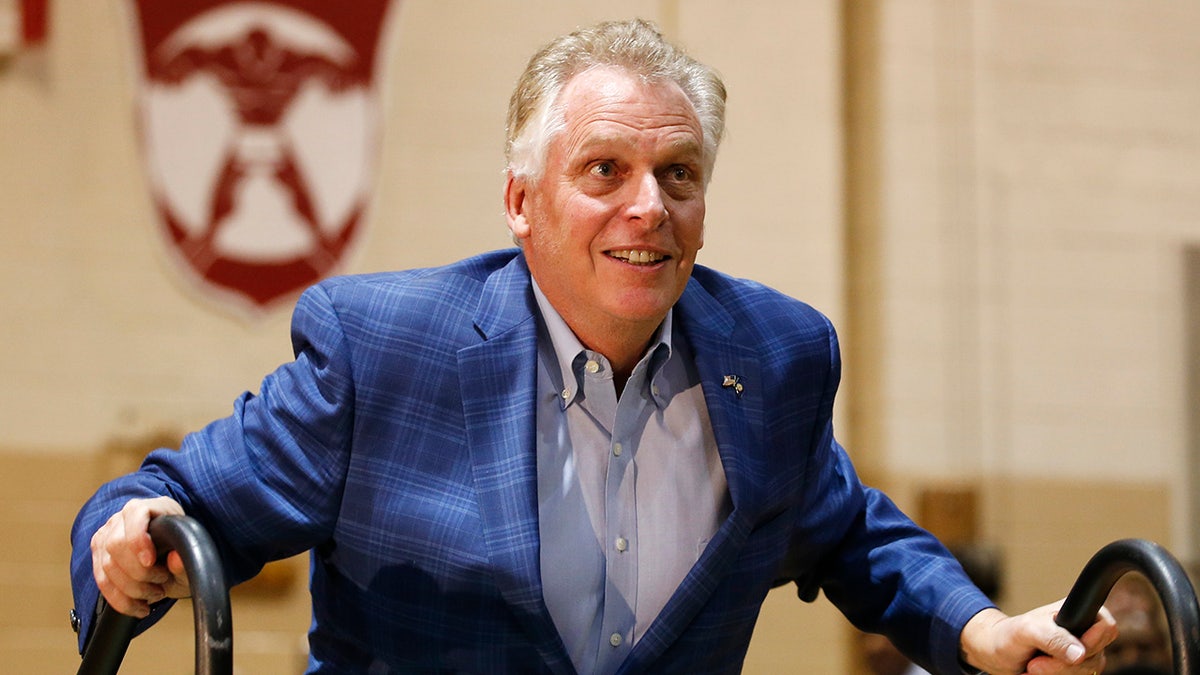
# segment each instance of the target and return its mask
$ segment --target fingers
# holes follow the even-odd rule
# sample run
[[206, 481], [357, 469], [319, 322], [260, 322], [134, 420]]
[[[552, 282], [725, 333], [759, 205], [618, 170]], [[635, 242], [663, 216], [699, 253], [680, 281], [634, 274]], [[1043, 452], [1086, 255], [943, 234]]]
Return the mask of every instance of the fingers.
[[180, 554], [176, 551], [171, 551], [166, 558], [166, 568], [169, 573], [169, 578], [163, 587], [167, 597], [180, 598], [190, 596], [190, 587]]
[[[1034, 658], [1026, 667], [1030, 675], [1069, 673], [1089, 674], [1103, 672], [1106, 662], [1104, 649], [1115, 640], [1117, 633], [1115, 621], [1108, 609], [1102, 608], [1094, 624], [1078, 639], [1055, 624], [1048, 627], [1040, 649], [1047, 655]], [[1051, 619], [1061, 603], [1056, 603], [1041, 609], [1050, 610]]]
[[1103, 651], [1116, 637], [1115, 621], [1107, 610], [1102, 610], [1093, 625], [1079, 639], [1056, 624], [1054, 619], [1062, 602], [1041, 607], [1011, 618], [996, 610], [984, 610], [968, 621], [960, 636], [960, 647], [968, 662], [990, 673], [1045, 675], [1057, 674], [1090, 675], [1094, 672], [1102, 672], [1106, 660]]
[[1043, 638], [1041, 650], [1048, 654], [1057, 658], [1065, 663], [1074, 665], [1084, 660], [1088, 653], [1086, 646], [1078, 639], [1062, 628], [1057, 627]]
[[1080, 638], [1081, 642], [1088, 648], [1088, 652], [1091, 653], [1105, 649], [1118, 637], [1118, 631], [1115, 619], [1111, 613], [1106, 607], [1102, 607], [1095, 623]]
[[155, 516], [169, 514], [183, 514], [182, 506], [170, 499], [164, 497], [146, 500], [131, 500], [93, 535], [91, 545], [94, 578], [106, 600], [117, 612], [141, 618], [149, 614], [150, 604], [167, 597], [168, 589], [177, 591], [179, 587], [171, 570], [156, 564], [157, 554], [147, 530], [149, 522]]
[[1106, 656], [1101, 652], [1087, 657], [1075, 664], [1065, 665], [1062, 661], [1056, 660], [1048, 656], [1037, 657], [1029, 662], [1026, 672], [1030, 675], [1061, 675], [1068, 674], [1091, 675], [1103, 672], [1106, 665]]
[[[1095, 621], [1082, 636], [1076, 637], [1062, 629], [1056, 629], [1055, 634], [1051, 636], [1047, 653], [1062, 657], [1068, 664], [1079, 664], [1101, 653], [1118, 636], [1115, 620], [1107, 608], [1101, 607]], [[1061, 602], [1052, 606], [1056, 611]]]

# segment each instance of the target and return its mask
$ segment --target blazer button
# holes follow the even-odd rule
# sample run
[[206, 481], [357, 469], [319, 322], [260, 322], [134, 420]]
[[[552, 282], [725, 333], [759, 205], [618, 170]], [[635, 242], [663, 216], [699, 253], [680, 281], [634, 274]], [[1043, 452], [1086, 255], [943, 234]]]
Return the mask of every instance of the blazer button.
[[73, 632], [78, 633], [81, 625], [81, 621], [79, 616], [76, 610], [73, 608], [69, 611], [70, 623]]

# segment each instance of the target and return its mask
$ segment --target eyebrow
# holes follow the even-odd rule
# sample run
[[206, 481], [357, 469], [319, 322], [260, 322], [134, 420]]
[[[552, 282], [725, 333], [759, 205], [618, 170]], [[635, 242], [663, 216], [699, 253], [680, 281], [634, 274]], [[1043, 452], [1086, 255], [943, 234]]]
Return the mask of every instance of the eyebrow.
[[703, 145], [693, 138], [689, 137], [674, 140], [667, 145], [677, 154], [684, 155], [694, 155], [698, 157], [703, 157]]
[[[620, 134], [604, 134], [591, 136], [576, 147], [572, 154], [577, 156], [581, 154], [586, 155], [595, 148], [615, 145], [625, 148], [633, 147], [636, 143], [630, 141], [627, 136]], [[698, 158], [703, 158], [703, 148], [700, 142], [689, 135], [681, 138], [669, 139], [665, 146], [668, 153], [674, 156], [694, 156]]]

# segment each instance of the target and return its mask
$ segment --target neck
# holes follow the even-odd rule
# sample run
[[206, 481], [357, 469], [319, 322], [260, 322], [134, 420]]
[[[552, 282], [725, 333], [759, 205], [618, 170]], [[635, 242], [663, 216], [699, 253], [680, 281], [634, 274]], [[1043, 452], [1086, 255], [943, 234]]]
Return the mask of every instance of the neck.
[[614, 380], [619, 394], [636, 365], [645, 353], [651, 341], [666, 317], [665, 312], [660, 316], [641, 319], [616, 317], [609, 313], [597, 311], [580, 303], [563, 301], [556, 304], [552, 288], [548, 294], [546, 286], [537, 285], [545, 300], [564, 322], [584, 347], [605, 356], [612, 368]]
[[619, 394], [634, 368], [644, 354], [661, 321], [649, 325], [632, 325], [614, 326], [590, 335], [582, 332], [568, 321], [569, 325], [584, 346], [605, 356], [613, 369], [614, 382]]

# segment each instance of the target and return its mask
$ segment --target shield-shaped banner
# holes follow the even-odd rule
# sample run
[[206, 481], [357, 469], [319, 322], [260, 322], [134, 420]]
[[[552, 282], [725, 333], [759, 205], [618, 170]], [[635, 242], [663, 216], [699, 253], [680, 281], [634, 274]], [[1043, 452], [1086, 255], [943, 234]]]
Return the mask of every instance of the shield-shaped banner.
[[376, 72], [381, 35], [391, 0], [246, 2], [225, 0], [130, 0], [139, 48], [139, 125], [148, 181], [166, 243], [188, 278], [209, 295], [259, 313], [332, 272], [358, 236], [374, 179], [379, 130], [379, 99]]

